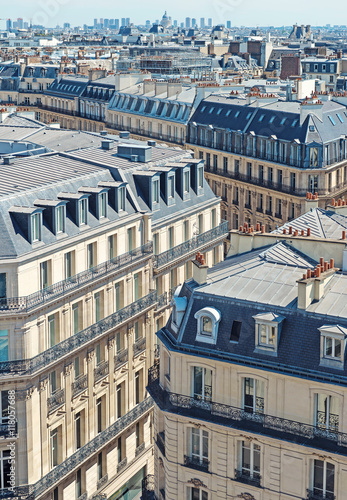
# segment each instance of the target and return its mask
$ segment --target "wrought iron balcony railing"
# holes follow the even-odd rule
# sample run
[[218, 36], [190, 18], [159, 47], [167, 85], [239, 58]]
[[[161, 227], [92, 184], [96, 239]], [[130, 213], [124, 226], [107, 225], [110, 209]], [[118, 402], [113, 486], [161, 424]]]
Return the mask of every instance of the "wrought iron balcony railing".
[[168, 304], [168, 296], [167, 292], [164, 292], [164, 293], [158, 296], [158, 301], [156, 309], [158, 309], [157, 310], [167, 306]]
[[97, 490], [101, 489], [108, 481], [108, 474], [105, 474], [104, 476], [100, 478], [97, 482]]
[[114, 362], [115, 366], [115, 370], [119, 369], [119, 368], [128, 362], [128, 350], [127, 348], [122, 350], [115, 355]]
[[235, 480], [243, 483], [257, 487], [260, 487], [261, 481], [261, 477], [260, 475], [256, 473], [252, 475], [248, 472], [247, 472], [240, 470], [235, 469]]
[[327, 492], [325, 493], [318, 492], [314, 490], [307, 490], [307, 500], [335, 500], [336, 498], [336, 496], [332, 493]]
[[80, 375], [72, 384], [72, 391], [73, 397], [77, 396], [80, 393], [87, 389], [88, 385], [88, 379], [87, 374], [83, 374], [85, 375]]
[[108, 361], [102, 361], [94, 370], [94, 377], [95, 383], [106, 377], [109, 373], [109, 365]]
[[117, 466], [117, 471], [118, 473], [126, 467], [127, 463], [127, 457], [125, 457]]
[[154, 256], [153, 264], [156, 269], [167, 265], [178, 259], [182, 258], [186, 255], [193, 254], [200, 249], [207, 246], [217, 239], [224, 237], [228, 234], [228, 221], [222, 221], [218, 226], [194, 237], [166, 251]]
[[160, 345], [158, 344], [157, 343], [154, 347], [154, 357], [155, 359], [159, 359], [160, 355]]
[[142, 337], [133, 344], [133, 352], [135, 358], [137, 356], [146, 349], [146, 337]]
[[5, 438], [5, 439], [9, 438], [14, 439], [18, 434], [18, 425], [17, 421], [16, 421], [12, 423], [5, 419], [4, 418], [0, 424], [0, 438]]
[[184, 455], [184, 465], [190, 468], [201, 471], [206, 472], [208, 472], [209, 468], [209, 461], [207, 460], [196, 457]]
[[85, 329], [75, 334], [51, 348], [28, 360], [17, 360], [0, 362], [0, 375], [18, 373], [22, 375], [27, 375], [32, 374], [45, 367], [51, 363], [69, 354], [86, 343], [96, 339], [118, 325], [147, 309], [155, 304], [157, 299], [156, 291], [151, 291], [149, 294], [134, 302]]
[[20, 311], [27, 312], [35, 308], [61, 297], [103, 277], [111, 274], [134, 262], [139, 260], [148, 255], [152, 254], [153, 248], [152, 241], [142, 246], [82, 272], [77, 274], [72, 277], [52, 285], [27, 296], [10, 298], [0, 298], [0, 312], [5, 311]]
[[34, 500], [43, 494], [55, 484], [61, 481], [69, 474], [77, 468], [85, 461], [90, 459], [92, 455], [96, 453], [125, 429], [133, 424], [146, 413], [152, 409], [153, 405], [153, 400], [149, 397], [144, 400], [123, 416], [121, 417], [109, 427], [100, 433], [93, 439], [70, 456], [33, 485], [22, 486], [15, 488], [13, 492], [6, 491], [7, 495], [3, 497], [1, 495], [2, 490], [0, 490], [0, 498], [20, 498], [22, 500]]
[[159, 407], [163, 410], [193, 418], [207, 421], [251, 432], [264, 434], [274, 438], [282, 439], [331, 452], [347, 455], [347, 433], [337, 432], [321, 429], [316, 426], [263, 413], [246, 411], [245, 409], [212, 401], [202, 401], [190, 396], [170, 392], [163, 389], [159, 384], [159, 362], [149, 369], [148, 384], [148, 390]]
[[64, 388], [59, 390], [52, 394], [52, 396], [48, 398], [47, 403], [48, 409], [48, 413], [52, 413], [53, 412], [60, 407], [65, 403], [65, 390]]

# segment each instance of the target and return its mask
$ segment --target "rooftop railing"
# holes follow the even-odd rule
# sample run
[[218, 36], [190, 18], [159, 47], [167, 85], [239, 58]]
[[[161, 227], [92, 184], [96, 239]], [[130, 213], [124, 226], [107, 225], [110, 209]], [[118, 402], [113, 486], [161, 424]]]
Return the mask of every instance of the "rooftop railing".
[[228, 234], [228, 221], [222, 221], [219, 225], [184, 242], [166, 251], [154, 256], [153, 265], [155, 268], [159, 268], [168, 264], [186, 255], [193, 254], [201, 248], [207, 246], [215, 240], [224, 237]]
[[59, 282], [27, 296], [10, 298], [0, 298], [0, 312], [5, 311], [9, 311], [13, 312], [20, 311], [27, 312], [33, 309], [65, 295], [97, 280], [141, 259], [147, 255], [152, 254], [153, 248], [152, 242], [149, 242], [144, 245], [114, 258]]
[[170, 392], [163, 389], [159, 384], [159, 362], [149, 369], [148, 384], [148, 389], [156, 404], [163, 410], [193, 418], [199, 419], [251, 432], [264, 434], [282, 440], [286, 440], [340, 454], [347, 455], [347, 433], [338, 432], [334, 430], [322, 429], [321, 427], [263, 413], [263, 410], [254, 412], [246, 409], [212, 401], [203, 401], [190, 396]]
[[27, 360], [22, 360], [6, 361], [0, 362], [0, 377], [3, 375], [17, 373], [23, 375], [29, 375], [34, 373], [52, 363], [67, 355], [88, 342], [94, 340], [113, 328], [155, 304], [157, 299], [156, 291], [151, 291], [149, 294], [132, 303], [107, 317], [68, 338], [56, 345], [32, 358]]

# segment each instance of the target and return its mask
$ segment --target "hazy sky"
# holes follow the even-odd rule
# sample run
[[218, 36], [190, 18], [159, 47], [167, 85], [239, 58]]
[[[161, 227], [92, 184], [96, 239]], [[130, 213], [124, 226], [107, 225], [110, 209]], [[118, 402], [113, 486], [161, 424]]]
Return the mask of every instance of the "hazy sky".
[[[200, 0], [177, 0], [173, 2], [164, 3], [158, 0], [140, 1], [129, 0], [124, 2], [105, 0], [32, 0], [13, 0], [3, 5], [2, 12], [3, 18], [12, 18], [23, 17], [25, 22], [32, 18], [35, 24], [43, 24], [50, 27], [68, 22], [74, 25], [92, 24], [94, 18], [115, 18], [128, 17], [136, 24], [144, 23], [147, 18], [152, 21], [160, 19], [166, 7], [169, 16], [181, 22], [186, 17], [212, 17], [214, 23], [224, 23], [229, 19], [234, 26], [244, 25], [248, 26], [269, 25], [282, 26], [296, 23], [300, 24], [323, 25], [327, 23], [336, 24], [347, 22], [342, 15], [337, 15], [337, 9], [328, 9], [325, 2], [321, 0], [304, 2], [297, 0], [277, 2], [270, 0]], [[2, 27], [4, 27], [4, 21], [0, 21]]]

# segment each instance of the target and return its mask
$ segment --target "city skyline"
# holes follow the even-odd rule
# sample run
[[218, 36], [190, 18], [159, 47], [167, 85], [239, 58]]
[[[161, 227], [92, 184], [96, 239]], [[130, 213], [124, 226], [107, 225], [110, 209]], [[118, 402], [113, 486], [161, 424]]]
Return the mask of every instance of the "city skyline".
[[243, 0], [219, 0], [211, 5], [207, 0], [201, 3], [196, 0], [190, 2], [188, 12], [185, 3], [181, 0], [175, 3], [175, 7], [171, 11], [170, 6], [166, 6], [156, 0], [152, 2], [150, 6], [143, 7], [133, 4], [117, 7], [109, 1], [99, 2], [97, 9], [93, 1], [85, 0], [82, 17], [76, 1], [72, 0], [51, 0], [45, 3], [40, 0], [28, 4], [22, 0], [18, 0], [13, 2], [4, 15], [1, 26], [4, 27], [6, 18], [16, 19], [22, 16], [25, 22], [33, 19], [34, 24], [43, 24], [48, 27], [53, 27], [67, 22], [74, 26], [86, 24], [93, 25], [93, 19], [102, 17], [115, 18], [130, 17], [133, 24], [144, 24], [148, 18], [152, 22], [161, 17], [166, 9], [170, 18], [183, 22], [186, 17], [205, 18], [212, 17], [215, 24], [224, 23], [231, 19], [231, 26], [288, 26], [294, 24], [307, 24], [323, 26], [329, 23], [334, 25], [336, 20], [327, 17], [327, 13], [316, 7], [313, 11], [310, 4], [303, 5], [296, 0], [286, 7], [277, 7], [266, 3], [261, 5], [253, 0], [247, 3]]

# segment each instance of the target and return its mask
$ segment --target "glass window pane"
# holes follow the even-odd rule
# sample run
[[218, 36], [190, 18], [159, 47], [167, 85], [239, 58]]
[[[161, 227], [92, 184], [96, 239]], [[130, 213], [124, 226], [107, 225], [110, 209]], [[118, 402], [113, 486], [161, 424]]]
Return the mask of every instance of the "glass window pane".
[[194, 388], [194, 397], [198, 397], [197, 396], [201, 397], [202, 395], [202, 368], [200, 367], [194, 367], [194, 382], [193, 380]]
[[335, 340], [335, 351], [334, 356], [337, 357], [341, 357], [341, 341], [337, 339], [333, 339]]
[[0, 330], [0, 361], [8, 361], [8, 330]]

